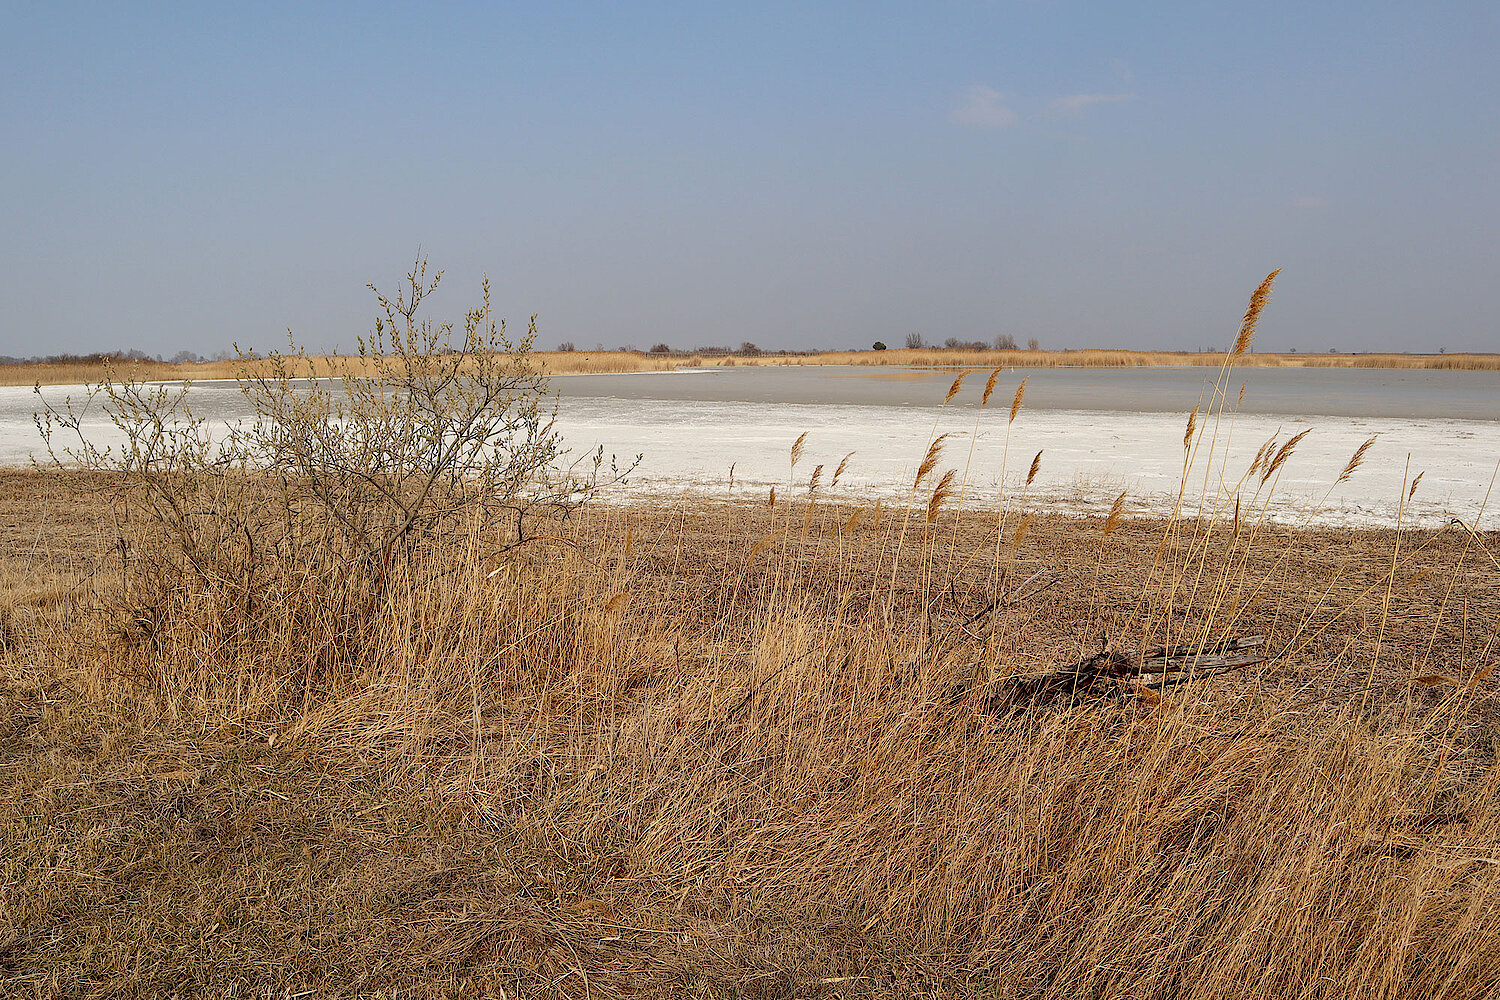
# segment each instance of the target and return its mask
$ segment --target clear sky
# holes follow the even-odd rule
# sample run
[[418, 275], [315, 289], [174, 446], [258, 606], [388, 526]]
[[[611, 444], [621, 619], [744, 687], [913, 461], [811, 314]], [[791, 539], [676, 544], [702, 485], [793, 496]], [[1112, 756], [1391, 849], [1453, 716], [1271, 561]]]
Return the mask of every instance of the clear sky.
[[447, 275], [436, 312], [461, 316], [488, 272], [500, 312], [515, 324], [538, 312], [542, 344], [805, 347], [868, 347], [874, 340], [1038, 338], [1044, 347], [1224, 347], [1253, 288], [1270, 268], [1285, 268], [1256, 346], [1264, 350], [1500, 350], [1500, 165], [1500, 3], [1221, 3], [939, 2], [920, 3], [0, 4], [0, 355], [134, 347], [155, 352], [277, 346], [288, 328], [313, 348], [351, 347], [375, 315], [366, 281], [393, 287], [420, 246]]

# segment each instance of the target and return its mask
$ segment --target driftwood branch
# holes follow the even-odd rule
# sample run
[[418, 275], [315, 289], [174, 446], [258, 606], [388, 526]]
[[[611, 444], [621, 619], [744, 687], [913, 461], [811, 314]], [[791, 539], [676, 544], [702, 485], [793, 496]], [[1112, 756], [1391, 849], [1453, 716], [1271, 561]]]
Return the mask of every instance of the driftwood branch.
[[1265, 662], [1269, 658], [1264, 651], [1265, 637], [1256, 635], [1227, 639], [1212, 643], [1157, 646], [1136, 653], [1115, 651], [1106, 639], [1100, 652], [1077, 662], [1042, 674], [1008, 678], [1002, 690], [986, 700], [986, 709], [992, 711], [1015, 707], [1028, 702], [1047, 702], [1063, 697], [1152, 690]]

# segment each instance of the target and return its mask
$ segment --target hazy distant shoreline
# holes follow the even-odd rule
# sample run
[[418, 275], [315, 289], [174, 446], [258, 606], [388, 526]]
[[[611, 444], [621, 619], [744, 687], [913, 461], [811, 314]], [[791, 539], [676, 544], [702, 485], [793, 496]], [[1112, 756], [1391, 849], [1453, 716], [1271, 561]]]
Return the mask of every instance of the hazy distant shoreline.
[[[959, 350], [925, 348], [853, 351], [724, 353], [709, 350], [657, 352], [627, 351], [537, 351], [531, 356], [551, 374], [601, 374], [668, 371], [696, 367], [776, 367], [833, 366], [934, 369], [1173, 368], [1217, 368], [1225, 361], [1223, 352], [1177, 352], [1100, 349], [1068, 350]], [[242, 364], [236, 360], [181, 363], [120, 358], [107, 361], [99, 354], [71, 360], [0, 364], [0, 385], [61, 385], [100, 381], [111, 367], [117, 374], [158, 381], [233, 379]], [[1500, 371], [1500, 353], [1410, 354], [1384, 353], [1353, 354], [1249, 353], [1235, 359], [1235, 368], [1277, 368]], [[319, 375], [325, 375], [341, 364], [360, 370], [361, 358], [344, 356], [319, 356], [308, 359]]]

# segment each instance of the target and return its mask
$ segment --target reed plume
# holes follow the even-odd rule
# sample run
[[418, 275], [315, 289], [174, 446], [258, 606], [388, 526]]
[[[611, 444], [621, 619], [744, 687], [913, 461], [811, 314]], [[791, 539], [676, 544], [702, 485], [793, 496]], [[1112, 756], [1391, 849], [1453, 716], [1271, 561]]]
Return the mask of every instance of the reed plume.
[[1253, 459], [1246, 474], [1247, 478], [1254, 475], [1271, 454], [1276, 445], [1276, 435], [1274, 435], [1261, 445]]
[[1195, 406], [1189, 416], [1183, 438], [1183, 446], [1185, 450], [1189, 448], [1195, 431], [1198, 414], [1200, 410], [1200, 406]]
[[956, 470], [950, 469], [942, 477], [933, 491], [928, 504], [926, 520], [930, 524], [936, 520], [943, 504], [951, 494], [957, 474]]
[[832, 486], [837, 486], [840, 478], [846, 469], [855, 452], [851, 451], [844, 456], [837, 466], [833, 475], [832, 482]]
[[1122, 520], [1124, 505], [1127, 493], [1123, 490], [1115, 499], [1106, 518], [1103, 528], [1103, 535], [1106, 537], [1116, 529]]
[[808, 432], [803, 432], [795, 441], [791, 448], [790, 455], [790, 460], [793, 470], [802, 456], [805, 442]]
[[1023, 378], [1021, 382], [1018, 386], [1014, 395], [1008, 418], [1008, 423], [1013, 422], [1020, 410], [1025, 393], [1027, 378]]
[[747, 562], [752, 562], [763, 551], [775, 542], [781, 535], [783, 531], [777, 530], [766, 535], [757, 541], [752, 547], [747, 556]]
[[1417, 489], [1418, 485], [1425, 474], [1425, 469], [1423, 472], [1419, 472], [1412, 482], [1408, 494], [1408, 502], [1412, 499]]
[[1039, 450], [1036, 454], [1031, 464], [1024, 484], [1028, 487], [1033, 483], [1039, 471], [1040, 465], [1040, 460], [1044, 451]]
[[774, 508], [776, 504], [776, 490], [774, 486], [770, 488], [767, 506]]
[[819, 485], [824, 466], [823, 464], [819, 464], [815, 468], [810, 478], [808, 490], [810, 494], [815, 492]]
[[1231, 360], [1242, 356], [1250, 347], [1261, 314], [1265, 307], [1269, 303], [1273, 284], [1280, 272], [1279, 268], [1269, 273], [1253, 293], [1242, 321], [1242, 326], [1231, 353]]
[[918, 486], [932, 471], [939, 459], [946, 439], [949, 435], [945, 433], [933, 441], [919, 467], [913, 486]]
[[1299, 442], [1311, 432], [1312, 428], [1307, 428], [1290, 439], [1280, 447], [1271, 461], [1266, 463], [1261, 478], [1262, 485], [1268, 481], [1280, 468], [1291, 455]]
[[[1373, 435], [1357, 448], [1335, 482], [1335, 486], [1347, 481], [1362, 463], [1366, 454], [1375, 442], [1378, 435]], [[1415, 482], [1411, 485], [1415, 489]]]
[[1019, 519], [1011, 541], [1011, 551], [1014, 552], [1029, 531], [1033, 518], [1032, 512], [1028, 511]]
[[944, 401], [945, 406], [959, 392], [966, 377], [967, 373], [961, 373], [955, 378], [948, 391]]
[[996, 385], [997, 380], [1003, 369], [997, 366], [990, 374], [987, 380], [982, 396], [981, 405], [987, 405]]

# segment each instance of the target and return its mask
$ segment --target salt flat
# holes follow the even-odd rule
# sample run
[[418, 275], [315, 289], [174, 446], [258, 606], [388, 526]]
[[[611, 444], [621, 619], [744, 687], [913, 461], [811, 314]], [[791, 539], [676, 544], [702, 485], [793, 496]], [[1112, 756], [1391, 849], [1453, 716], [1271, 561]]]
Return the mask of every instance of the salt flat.
[[[1246, 369], [1225, 380], [1231, 412], [1208, 422], [1185, 475], [1183, 437], [1188, 409], [1211, 398], [1214, 371], [1202, 369], [1104, 369], [1005, 371], [987, 407], [979, 404], [985, 375], [972, 375], [948, 406], [942, 403], [954, 373], [849, 369], [794, 367], [558, 379], [559, 425], [576, 456], [600, 445], [624, 461], [644, 456], [624, 494], [729, 496], [804, 495], [815, 467], [823, 465], [819, 494], [849, 501], [926, 499], [911, 483], [931, 439], [947, 433], [940, 469], [959, 469], [969, 506], [1020, 501], [1041, 509], [1091, 511], [1106, 507], [1124, 490], [1130, 512], [1169, 513], [1182, 493], [1185, 512], [1197, 512], [1201, 498], [1230, 510], [1237, 492], [1244, 515], [1259, 510], [1282, 522], [1384, 526], [1397, 522], [1436, 525], [1454, 517], [1489, 528], [1498, 522], [1486, 500], [1500, 460], [1500, 380], [1495, 373], [1381, 370]], [[32, 418], [38, 399], [29, 388], [0, 387], [0, 464], [27, 464], [41, 445]], [[247, 415], [234, 384], [200, 384], [191, 389], [195, 412], [217, 426]], [[1241, 480], [1259, 448], [1274, 437], [1278, 443], [1309, 429], [1274, 481]], [[1334, 484], [1352, 453], [1372, 435], [1376, 440], [1360, 469], [1344, 484]], [[1006, 419], [1020, 379], [1027, 378], [1026, 398], [1013, 424]], [[116, 434], [102, 412], [87, 424], [102, 441]], [[80, 387], [44, 387], [48, 400], [81, 395]], [[802, 462], [790, 469], [790, 445], [807, 433]], [[1024, 476], [1037, 452], [1042, 453], [1038, 476], [1027, 490]], [[1424, 476], [1409, 505], [1403, 484], [1420, 473]], [[853, 453], [836, 487], [831, 482], [836, 465]]]

